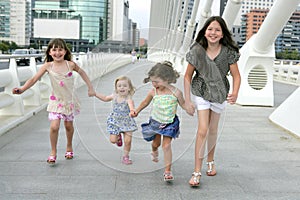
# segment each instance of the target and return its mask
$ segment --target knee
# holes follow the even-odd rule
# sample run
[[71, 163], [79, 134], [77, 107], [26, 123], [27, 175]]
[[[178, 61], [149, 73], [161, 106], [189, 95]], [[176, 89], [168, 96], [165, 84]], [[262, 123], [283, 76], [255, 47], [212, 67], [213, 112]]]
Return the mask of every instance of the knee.
[[171, 143], [164, 143], [162, 146], [163, 151], [165, 152], [171, 150]]
[[161, 143], [162, 142], [153, 140], [152, 145], [154, 148], [158, 148], [161, 144]]
[[197, 138], [206, 138], [208, 131], [207, 129], [201, 129], [197, 131]]
[[59, 126], [60, 128], [59, 124], [51, 124], [50, 129], [51, 132], [58, 132], [59, 130]]
[[65, 123], [65, 127], [66, 131], [73, 131], [74, 127], [73, 129], [73, 123]]

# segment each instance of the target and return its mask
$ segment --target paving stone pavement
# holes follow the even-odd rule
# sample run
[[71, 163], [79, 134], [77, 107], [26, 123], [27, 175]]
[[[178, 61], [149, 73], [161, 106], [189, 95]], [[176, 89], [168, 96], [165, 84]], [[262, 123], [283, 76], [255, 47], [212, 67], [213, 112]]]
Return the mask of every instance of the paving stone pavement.
[[[49, 123], [45, 109], [39, 112], [21, 124], [0, 136], [0, 199], [7, 200], [50, 200], [54, 199], [71, 200], [117, 199], [162, 200], [166, 199], [179, 200], [210, 199], [246, 200], [258, 199], [269, 200], [278, 199], [283, 200], [300, 199], [300, 139], [273, 124], [268, 117], [285, 98], [295, 90], [295, 86], [274, 82], [275, 107], [228, 105], [221, 119], [215, 159], [218, 174], [214, 177], [205, 176], [205, 166], [202, 172], [201, 184], [200, 188], [192, 188], [187, 184], [193, 170], [194, 139], [197, 125], [196, 116], [190, 117], [181, 109], [177, 109], [181, 122], [181, 136], [172, 143], [173, 155], [173, 162], [172, 169], [176, 179], [170, 184], [163, 182], [163, 154], [160, 148], [159, 163], [153, 163], [150, 159], [150, 144], [144, 141], [139, 130], [134, 132], [131, 155], [134, 164], [127, 166], [120, 163], [122, 149], [110, 144], [108, 135], [105, 131], [106, 118], [111, 108], [111, 102], [102, 102], [95, 98], [88, 98], [86, 87], [82, 87], [78, 91], [82, 106], [81, 112], [74, 121], [75, 129], [73, 148], [75, 155], [73, 160], [65, 160], [64, 155], [66, 142], [64, 128], [62, 123], [59, 137], [57, 162], [53, 167], [45, 163], [50, 150], [49, 135]], [[137, 106], [152, 86], [148, 84], [141, 84], [153, 62], [143, 61], [135, 64], [131, 64], [99, 78], [93, 84], [97, 91], [108, 95], [112, 92], [114, 79], [120, 75], [126, 75], [130, 77], [137, 89], [134, 100]], [[136, 118], [138, 124], [147, 121], [150, 110], [150, 106]], [[182, 76], [176, 86], [183, 89]]]

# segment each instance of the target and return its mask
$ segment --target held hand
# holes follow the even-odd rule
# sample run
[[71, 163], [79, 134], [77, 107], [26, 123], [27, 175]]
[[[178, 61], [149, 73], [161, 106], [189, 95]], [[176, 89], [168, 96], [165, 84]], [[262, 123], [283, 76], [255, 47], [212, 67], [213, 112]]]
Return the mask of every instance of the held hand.
[[88, 96], [91, 97], [96, 96], [96, 93], [94, 89], [89, 89], [88, 92]]
[[19, 88], [14, 88], [12, 91], [13, 94], [20, 94], [24, 92]]
[[191, 116], [193, 116], [195, 112], [195, 107], [193, 103], [189, 102], [185, 102], [185, 109], [188, 115], [189, 114]]
[[129, 116], [132, 117], [137, 117], [138, 113], [134, 110], [130, 110]]
[[237, 95], [232, 94], [228, 94], [227, 98], [227, 102], [231, 104], [235, 104], [237, 99]]

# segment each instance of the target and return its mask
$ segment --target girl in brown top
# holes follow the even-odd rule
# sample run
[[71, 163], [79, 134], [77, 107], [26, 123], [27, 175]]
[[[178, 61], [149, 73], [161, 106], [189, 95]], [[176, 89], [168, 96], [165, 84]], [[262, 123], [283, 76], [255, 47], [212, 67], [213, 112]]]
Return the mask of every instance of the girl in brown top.
[[[186, 110], [188, 114], [193, 114], [197, 108], [198, 123], [198, 127], [195, 145], [195, 159], [194, 172], [189, 182], [190, 186], [200, 186], [200, 181], [202, 164], [204, 156], [205, 146], [207, 140], [207, 153], [208, 151], [207, 161], [208, 169], [206, 173], [209, 177], [216, 175], [216, 171], [214, 163], [214, 155], [216, 144], [219, 120], [221, 112], [225, 107], [226, 101], [231, 104], [235, 103], [237, 98], [241, 80], [237, 63], [239, 56], [239, 52], [238, 48], [233, 41], [225, 22], [221, 17], [213, 16], [208, 19], [198, 34], [195, 42], [191, 47], [186, 57], [188, 64], [184, 78], [184, 89], [186, 104]], [[233, 88], [231, 93], [229, 93], [229, 83], [226, 76], [229, 71], [233, 78]]]
[[40, 67], [39, 71], [20, 88], [14, 88], [12, 92], [19, 95], [31, 87], [47, 72], [51, 81], [52, 89], [49, 99], [47, 110], [49, 113], [49, 119], [51, 122], [50, 127], [50, 131], [51, 153], [47, 160], [48, 164], [54, 164], [56, 160], [57, 150], [57, 143], [60, 124], [61, 119], [63, 119], [67, 138], [67, 144], [65, 156], [66, 159], [73, 159], [73, 153], [72, 142], [74, 130], [73, 123], [74, 115], [79, 113], [79, 102], [75, 93], [74, 76], [73, 71], [78, 73], [88, 86], [88, 96], [95, 96], [95, 92], [91, 83], [87, 75], [75, 62], [71, 61], [72, 55], [64, 40], [60, 39], [52, 39], [49, 43], [46, 52], [45, 63]]

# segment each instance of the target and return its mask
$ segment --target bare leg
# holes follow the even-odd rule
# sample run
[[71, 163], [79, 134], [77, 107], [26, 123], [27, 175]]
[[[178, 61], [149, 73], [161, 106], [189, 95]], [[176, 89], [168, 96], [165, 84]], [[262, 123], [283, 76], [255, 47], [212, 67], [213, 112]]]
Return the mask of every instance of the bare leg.
[[[214, 161], [214, 155], [217, 141], [218, 125], [220, 117], [220, 114], [219, 114], [212, 111], [211, 110], [210, 123], [208, 136], [207, 145], [207, 150], [208, 154], [207, 158], [207, 162], [211, 162]], [[215, 165], [213, 164], [212, 163], [211, 168], [207, 174], [210, 175], [214, 175], [216, 174]]]
[[67, 145], [66, 151], [69, 152], [73, 152], [72, 144], [74, 132], [73, 121], [64, 121], [65, 129], [66, 129]]
[[161, 144], [161, 136], [162, 135], [156, 134], [154, 140], [152, 142], [152, 148], [151, 157], [153, 158], [151, 158], [153, 162], [157, 162], [159, 161], [158, 158], [158, 148]]
[[152, 142], [152, 151], [154, 152], [158, 151], [158, 148], [161, 144], [161, 135], [157, 134]]
[[110, 134], [110, 141], [112, 144], [116, 144], [118, 139], [118, 135], [114, 134]]
[[171, 171], [172, 158], [172, 154], [171, 143], [172, 139], [171, 137], [163, 136], [163, 142], [162, 147], [164, 154], [165, 170], [167, 172]]
[[124, 135], [124, 156], [129, 156], [129, 153], [131, 149], [132, 137], [132, 132], [125, 132]]
[[[210, 110], [198, 110], [197, 114], [198, 116], [198, 127], [195, 144], [195, 156], [194, 154], [195, 159], [194, 172], [196, 172], [196, 174], [201, 173], [203, 159], [204, 155], [206, 139], [207, 139], [207, 135], [209, 123]], [[194, 175], [193, 175], [189, 182], [191, 186], [192, 185], [199, 185], [199, 182], [200, 176], [197, 177], [197, 179], [196, 181]]]
[[51, 147], [51, 151], [50, 155], [55, 156], [56, 156], [57, 152], [57, 144], [59, 131], [60, 123], [60, 119], [55, 119], [57, 120], [52, 120], [50, 124], [50, 139]]

